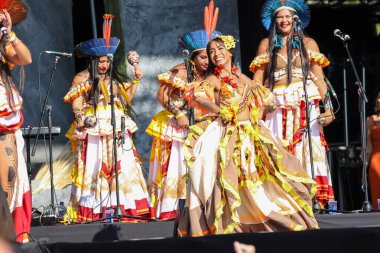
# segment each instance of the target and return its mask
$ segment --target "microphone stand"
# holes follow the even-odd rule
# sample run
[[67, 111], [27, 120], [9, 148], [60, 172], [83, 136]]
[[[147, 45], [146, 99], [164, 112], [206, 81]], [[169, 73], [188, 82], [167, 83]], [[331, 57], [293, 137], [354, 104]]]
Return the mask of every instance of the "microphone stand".
[[[306, 128], [307, 129], [303, 130], [307, 135], [308, 139], [309, 153], [311, 176], [314, 181], [315, 177], [314, 166], [313, 156], [312, 139], [311, 135], [310, 122], [310, 111], [309, 113], [310, 104], [308, 99], [307, 86], [306, 88], [307, 82], [307, 78], [305, 69], [303, 64], [305, 60], [302, 53], [302, 45], [301, 40], [303, 39], [303, 35], [301, 38], [300, 36], [298, 48], [299, 49], [301, 62], [303, 79], [303, 86], [305, 97], [306, 115]], [[313, 198], [313, 205], [312, 207], [314, 212], [319, 212], [321, 211], [321, 207], [317, 199], [316, 193]], [[299, 26], [298, 21], [295, 25], [297, 34], [299, 35]]]
[[54, 191], [53, 169], [52, 146], [52, 118], [51, 113], [52, 109], [51, 105], [47, 105], [50, 92], [52, 86], [52, 82], [57, 66], [56, 68], [59, 58], [60, 60], [60, 56], [56, 55], [55, 58], [54, 64], [52, 70], [50, 79], [46, 95], [41, 112], [39, 124], [36, 135], [36, 138], [33, 147], [32, 152], [32, 156], [35, 156], [36, 148], [36, 146], [39, 136], [43, 122], [43, 118], [47, 109], [48, 113], [48, 129], [49, 141], [48, 139], [49, 147], [49, 163], [50, 181], [50, 185], [51, 202], [48, 209], [46, 210], [51, 210], [50, 214], [49, 212], [49, 217], [54, 217], [54, 222], [56, 222], [56, 209], [55, 211], [56, 206], [54, 204], [54, 195], [55, 189]]
[[[193, 82], [193, 78], [194, 79], [191, 73], [191, 68], [189, 64], [189, 59], [187, 55], [184, 59], [185, 67], [186, 65], [187, 78], [187, 82], [189, 83]], [[194, 108], [189, 106], [188, 110], [189, 112], [189, 124], [192, 125], [195, 123], [194, 112]]]
[[116, 135], [116, 121], [115, 117], [114, 98], [115, 98], [113, 90], [113, 81], [112, 77], [113, 65], [113, 55], [109, 57], [108, 57], [110, 61], [110, 85], [109, 83], [110, 89], [110, 103], [109, 103], [111, 107], [111, 123], [113, 131], [113, 167], [115, 174], [116, 196], [116, 204], [114, 215], [118, 220], [119, 222], [123, 215], [123, 211], [121, 210], [120, 203], [119, 189], [118, 172], [118, 165], [117, 148], [117, 144], [118, 138]]
[[347, 61], [350, 62], [353, 71], [356, 79], [355, 83], [358, 88], [359, 102], [360, 121], [361, 133], [361, 141], [362, 171], [363, 183], [362, 187], [364, 191], [364, 199], [362, 209], [363, 212], [372, 212], [373, 208], [369, 199], [368, 187], [367, 168], [366, 163], [367, 165], [366, 156], [366, 124], [365, 120], [366, 118], [365, 111], [365, 107], [368, 100], [364, 89], [359, 77], [350, 52], [348, 45], [348, 40], [344, 38], [341, 38], [346, 51], [348, 56]]
[[[85, 224], [94, 222], [116, 218], [120, 222], [122, 218], [128, 218], [137, 219], [141, 220], [154, 221], [153, 219], [149, 218], [134, 216], [124, 215], [123, 211], [120, 206], [119, 184], [118, 175], [119, 177], [118, 164], [117, 147], [119, 138], [121, 141], [121, 145], [124, 144], [124, 136], [117, 137], [116, 132], [116, 127], [115, 106], [114, 101], [115, 97], [113, 87], [113, 80], [112, 76], [113, 68], [113, 55], [107, 55], [110, 62], [110, 66], [109, 70], [110, 74], [110, 85], [109, 83], [110, 91], [110, 100], [109, 104], [111, 107], [111, 121], [113, 137], [113, 168], [115, 175], [116, 197], [116, 206], [114, 209], [114, 215], [111, 217], [106, 217], [95, 220], [88, 222], [84, 222]], [[124, 129], [125, 127], [125, 119], [121, 118], [121, 128]], [[123, 129], [122, 134], [124, 135]]]
[[[184, 212], [186, 199], [180, 199], [179, 198], [178, 203], [177, 211], [175, 219], [173, 234], [173, 237], [177, 237], [177, 230], [179, 223], [180, 220]], [[185, 49], [183, 52], [184, 59], [184, 63], [186, 68], [187, 78], [187, 83], [191, 83], [194, 79], [191, 73], [191, 68], [189, 62], [189, 52]], [[187, 104], [189, 108], [187, 110], [189, 114], [189, 126], [194, 125], [195, 121], [194, 116], [194, 108], [189, 106], [187, 102]], [[188, 174], [188, 169], [186, 166], [186, 168]]]

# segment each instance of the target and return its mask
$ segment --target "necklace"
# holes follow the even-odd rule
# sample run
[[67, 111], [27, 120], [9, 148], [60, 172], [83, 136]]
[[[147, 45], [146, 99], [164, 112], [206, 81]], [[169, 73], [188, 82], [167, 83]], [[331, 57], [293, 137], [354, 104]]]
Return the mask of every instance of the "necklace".
[[[225, 76], [221, 76], [222, 68], [220, 67], [216, 67], [214, 71], [214, 75], [221, 78], [222, 83], [224, 83], [230, 86], [235, 89], [239, 86], [238, 85], [234, 80], [232, 76], [232, 75]], [[239, 77], [238, 71], [238, 67], [237, 66], [233, 66], [231, 70], [232, 74], [236, 76], [237, 77]]]
[[216, 67], [214, 73], [217, 77], [221, 78], [221, 86], [220, 88], [221, 96], [228, 99], [229, 98], [231, 98], [234, 94], [236, 90], [236, 93], [238, 89], [238, 85], [236, 81], [235, 83], [232, 75], [233, 74], [234, 75], [239, 78], [238, 69], [235, 65], [231, 70], [232, 74], [229, 75], [227, 76], [221, 76], [222, 68], [220, 67]]

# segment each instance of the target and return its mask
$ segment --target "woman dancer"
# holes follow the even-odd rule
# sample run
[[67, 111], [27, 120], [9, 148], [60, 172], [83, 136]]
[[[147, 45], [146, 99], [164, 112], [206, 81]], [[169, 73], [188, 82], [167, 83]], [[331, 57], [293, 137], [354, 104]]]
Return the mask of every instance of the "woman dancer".
[[194, 155], [187, 161], [189, 165], [189, 175], [188, 190], [186, 199], [185, 212], [180, 221], [178, 232], [180, 236], [197, 236], [212, 234], [264, 231], [302, 230], [318, 228], [311, 206], [311, 194], [313, 190], [314, 183], [303, 170], [298, 160], [283, 149], [281, 144], [271, 133], [259, 119], [259, 108], [273, 103], [273, 98], [268, 90], [237, 71], [233, 64], [234, 55], [232, 50], [236, 42], [232, 36], [222, 36], [212, 40], [208, 45], [207, 50], [210, 61], [210, 75], [198, 85], [208, 96], [194, 96], [195, 102], [202, 108], [219, 115], [217, 119], [213, 121], [195, 143], [190, 153]]
[[[282, 139], [285, 148], [300, 159], [304, 169], [311, 177], [310, 153], [306, 131], [306, 113], [305, 92], [303, 86], [303, 79], [306, 78], [306, 89], [308, 97], [312, 146], [312, 155], [314, 170], [314, 178], [317, 183], [317, 199], [323, 209], [329, 200], [334, 198], [330, 171], [326, 155], [328, 148], [323, 132], [323, 128], [331, 123], [334, 119], [333, 109], [325, 81], [322, 68], [330, 64], [328, 59], [320, 53], [317, 43], [311, 38], [304, 35], [302, 30], [308, 25], [310, 17], [308, 6], [301, 0], [268, 0], [264, 5], [262, 12], [262, 22], [270, 33], [269, 38], [265, 38], [260, 44], [255, 58], [250, 65], [250, 69], [254, 74], [254, 80], [260, 83], [264, 83], [271, 90], [275, 97], [275, 105], [270, 113], [266, 114], [265, 119], [266, 124], [276, 136]], [[324, 113], [320, 113], [319, 106], [321, 100], [323, 103]]]
[[[118, 135], [117, 152], [117, 162], [119, 189], [120, 207], [124, 215], [152, 218], [151, 207], [146, 185], [142, 172], [140, 162], [132, 138], [132, 133], [137, 130], [137, 126], [127, 114], [126, 110], [134, 96], [142, 74], [137, 64], [139, 60], [135, 60], [133, 76], [134, 80], [129, 83], [127, 78], [120, 75], [116, 71], [110, 73], [110, 60], [107, 55], [114, 54], [119, 43], [119, 39], [115, 37], [110, 37], [110, 22], [113, 16], [106, 13], [103, 27], [105, 38], [89, 40], [78, 45], [75, 49], [79, 56], [89, 57], [89, 67], [75, 76], [71, 88], [65, 97], [64, 101], [72, 103], [75, 121], [66, 136], [72, 141], [73, 151], [76, 156], [72, 173], [73, 187], [68, 209], [69, 218], [78, 222], [102, 218], [107, 208], [116, 208], [115, 168], [113, 150], [113, 129], [111, 123], [110, 85], [115, 95], [115, 111], [116, 131]], [[112, 86], [110, 82], [110, 75], [112, 75]]]

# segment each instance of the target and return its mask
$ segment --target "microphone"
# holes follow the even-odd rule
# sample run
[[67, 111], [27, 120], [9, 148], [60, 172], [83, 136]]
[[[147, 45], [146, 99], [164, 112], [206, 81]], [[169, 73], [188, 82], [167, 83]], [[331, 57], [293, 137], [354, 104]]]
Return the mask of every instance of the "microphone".
[[325, 77], [324, 76], [324, 80], [328, 87], [328, 90], [331, 92], [335, 99], [337, 99], [337, 93], [336, 95], [335, 91], [332, 86], [328, 79]]
[[338, 37], [343, 41], [345, 41], [350, 40], [350, 36], [349, 35], [342, 32], [338, 29], [335, 29], [334, 32], [334, 36]]
[[123, 115], [121, 118], [121, 133], [122, 131], [121, 140], [121, 144], [124, 144], [125, 142], [124, 134], [125, 132], [125, 118]]
[[107, 56], [108, 60], [112, 62], [114, 57], [113, 54], [107, 54]]
[[44, 51], [45, 53], [54, 55], [64, 57], [72, 57], [72, 53], [59, 52], [53, 51]]
[[4, 38], [8, 36], [8, 34], [7, 29], [3, 26], [1, 26], [0, 31], [2, 35], [2, 38]]
[[185, 49], [182, 51], [182, 54], [184, 58], [188, 58], [189, 54], [190, 54], [189, 50]]

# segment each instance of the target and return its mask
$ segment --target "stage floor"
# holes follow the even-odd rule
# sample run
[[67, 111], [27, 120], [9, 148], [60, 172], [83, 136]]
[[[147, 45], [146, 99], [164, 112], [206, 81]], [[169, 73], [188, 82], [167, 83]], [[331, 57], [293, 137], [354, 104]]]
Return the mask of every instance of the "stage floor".
[[[59, 224], [52, 226], [38, 226], [32, 227], [31, 232], [32, 236], [45, 243], [56, 243], [61, 242], [76, 243], [108, 241], [140, 240], [169, 238], [173, 237], [174, 225], [174, 221], [162, 221], [160, 222], [134, 223], [106, 223], [86, 224], [64, 225]], [[380, 231], [380, 213], [344, 213], [342, 214], [325, 214], [316, 216], [321, 230], [336, 229], [361, 228], [378, 228]]]
[[[233, 253], [233, 242], [238, 241], [242, 243], [253, 245], [256, 247], [256, 253], [331, 253], [348, 253], [379, 252], [380, 244], [380, 227], [370, 227], [368, 228], [350, 228], [326, 229], [298, 232], [253, 233], [223, 235], [188, 238], [176, 238], [133, 240], [111, 241], [104, 242], [100, 241], [87, 242], [79, 243], [55, 243], [39, 246], [39, 251], [33, 251], [43, 253], [48, 251], [41, 251], [42, 247], [48, 248], [50, 253], [82, 253], [86, 252], [97, 253], [111, 252], [116, 253], [136, 252], [141, 253], [163, 252], [168, 253], [211, 253], [215, 252], [220, 253]], [[132, 231], [134, 226], [126, 226], [131, 228]], [[32, 251], [25, 251], [22, 253], [28, 253]]]

